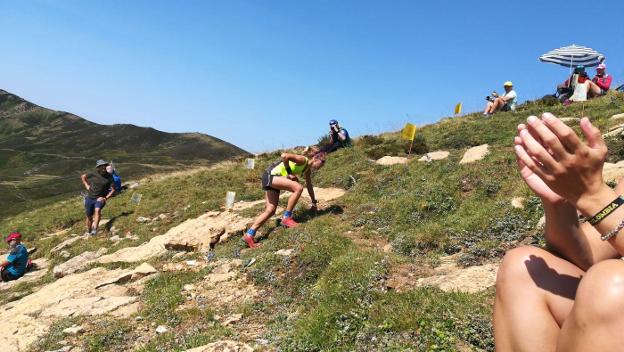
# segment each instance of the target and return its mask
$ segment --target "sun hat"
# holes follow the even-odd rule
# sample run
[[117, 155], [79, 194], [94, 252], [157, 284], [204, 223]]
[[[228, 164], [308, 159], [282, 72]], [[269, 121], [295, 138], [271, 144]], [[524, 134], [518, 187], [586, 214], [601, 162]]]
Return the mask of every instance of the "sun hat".
[[20, 240], [21, 238], [21, 234], [19, 232], [16, 232], [9, 234], [6, 239], [6, 242], [9, 243], [14, 240]]
[[503, 86], [505, 87], [509, 86], [513, 86], [513, 83], [510, 81], [506, 81]]
[[602, 63], [598, 65], [596, 69], [599, 70], [604, 70], [606, 69], [606, 65], [603, 63]]
[[96, 161], [96, 168], [101, 166], [108, 165], [109, 165], [109, 162], [105, 161], [101, 159], [100, 159]]

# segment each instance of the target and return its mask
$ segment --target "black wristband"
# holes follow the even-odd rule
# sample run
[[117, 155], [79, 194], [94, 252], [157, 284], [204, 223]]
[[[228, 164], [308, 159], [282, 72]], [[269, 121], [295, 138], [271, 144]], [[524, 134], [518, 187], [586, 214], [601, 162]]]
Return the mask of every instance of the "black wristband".
[[606, 217], [613, 212], [623, 204], [624, 204], [624, 198], [623, 196], [619, 196], [600, 211], [588, 220], [587, 220], [591, 225], [595, 225], [597, 224]]
[[287, 164], [289, 163], [284, 163], [284, 166], [286, 171], [288, 175], [291, 175], [292, 173], [292, 171], [289, 165]]

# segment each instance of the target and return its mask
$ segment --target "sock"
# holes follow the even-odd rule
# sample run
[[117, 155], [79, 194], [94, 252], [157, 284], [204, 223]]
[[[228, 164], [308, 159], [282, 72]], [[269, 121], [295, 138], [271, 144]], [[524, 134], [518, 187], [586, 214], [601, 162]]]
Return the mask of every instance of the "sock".
[[252, 237], [255, 236], [256, 232], [256, 230], [249, 228], [246, 233], [248, 235]]
[[292, 211], [286, 211], [288, 210], [284, 211], [283, 218], [288, 218], [292, 216]]

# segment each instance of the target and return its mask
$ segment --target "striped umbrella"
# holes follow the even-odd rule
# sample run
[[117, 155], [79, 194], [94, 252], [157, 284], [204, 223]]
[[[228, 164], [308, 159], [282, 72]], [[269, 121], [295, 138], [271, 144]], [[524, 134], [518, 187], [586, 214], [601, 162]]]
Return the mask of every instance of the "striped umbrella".
[[572, 45], [570, 46], [564, 47], [553, 50], [539, 57], [539, 61], [553, 63], [566, 67], [570, 67], [570, 68], [581, 65], [587, 67], [591, 67], [596, 66], [605, 60], [605, 56], [592, 49], [581, 46]]

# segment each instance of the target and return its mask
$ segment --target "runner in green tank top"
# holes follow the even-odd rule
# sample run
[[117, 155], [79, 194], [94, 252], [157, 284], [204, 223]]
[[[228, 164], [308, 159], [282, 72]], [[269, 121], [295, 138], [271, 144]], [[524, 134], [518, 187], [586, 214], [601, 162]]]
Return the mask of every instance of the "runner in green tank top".
[[278, 203], [281, 189], [292, 193], [289, 197], [287, 206], [282, 219], [281, 224], [286, 227], [294, 227], [299, 224], [292, 219], [292, 212], [300, 197], [303, 191], [303, 187], [299, 182], [298, 176], [303, 176], [305, 179], [305, 185], [312, 201], [312, 208], [316, 209], [317, 200], [316, 200], [311, 179], [311, 169], [317, 170], [324, 165], [326, 154], [315, 149], [313, 149], [302, 155], [283, 153], [279, 161], [271, 165], [263, 172], [262, 179], [262, 186], [265, 191], [266, 207], [264, 212], [257, 217], [252, 225], [242, 237], [251, 249], [259, 245], [254, 242], [254, 237], [256, 230], [262, 226], [269, 218], [275, 214]]

